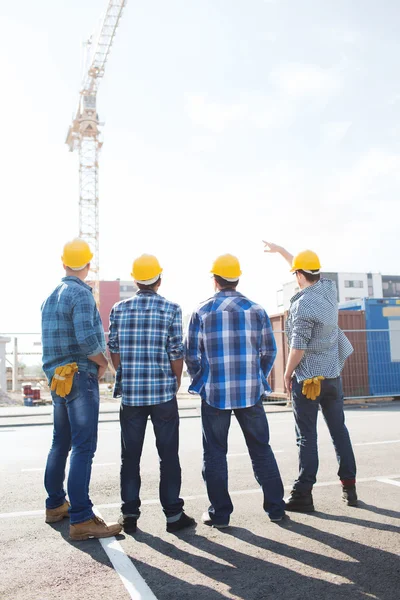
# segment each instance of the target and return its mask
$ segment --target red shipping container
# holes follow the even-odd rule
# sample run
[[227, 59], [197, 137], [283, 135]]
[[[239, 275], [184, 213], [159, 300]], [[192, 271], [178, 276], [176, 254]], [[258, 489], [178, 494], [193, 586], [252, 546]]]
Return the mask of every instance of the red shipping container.
[[[365, 315], [364, 311], [339, 311], [339, 326], [345, 333], [354, 348], [354, 352], [347, 360], [342, 375], [343, 389], [345, 398], [358, 397], [369, 397], [368, 359]], [[271, 323], [274, 333], [278, 351], [274, 366], [271, 373], [270, 382], [273, 397], [286, 397], [284, 386], [284, 372], [289, 350], [286, 337], [284, 332], [285, 314], [278, 314], [270, 317]]]

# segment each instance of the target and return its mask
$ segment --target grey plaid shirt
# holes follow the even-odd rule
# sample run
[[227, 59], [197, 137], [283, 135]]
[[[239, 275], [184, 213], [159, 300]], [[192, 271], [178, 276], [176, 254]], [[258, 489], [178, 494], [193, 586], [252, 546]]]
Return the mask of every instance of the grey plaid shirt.
[[305, 350], [304, 356], [295, 371], [296, 378], [299, 382], [317, 376], [322, 376], [326, 378], [338, 378], [344, 366], [345, 361], [353, 351], [352, 345], [338, 326], [338, 309], [336, 285], [332, 280], [322, 278], [319, 282], [297, 293], [292, 299], [285, 328], [290, 348]]

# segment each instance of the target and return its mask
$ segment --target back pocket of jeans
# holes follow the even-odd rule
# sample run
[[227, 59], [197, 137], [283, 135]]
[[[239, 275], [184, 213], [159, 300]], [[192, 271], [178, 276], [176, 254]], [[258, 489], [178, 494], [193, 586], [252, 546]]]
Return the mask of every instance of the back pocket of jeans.
[[161, 420], [167, 422], [174, 420], [177, 416], [177, 402], [176, 397], [170, 401], [158, 405], [157, 410], [157, 417]]
[[66, 402], [70, 402], [74, 400], [78, 397], [79, 393], [79, 372], [74, 374], [72, 386], [70, 393], [65, 397]]

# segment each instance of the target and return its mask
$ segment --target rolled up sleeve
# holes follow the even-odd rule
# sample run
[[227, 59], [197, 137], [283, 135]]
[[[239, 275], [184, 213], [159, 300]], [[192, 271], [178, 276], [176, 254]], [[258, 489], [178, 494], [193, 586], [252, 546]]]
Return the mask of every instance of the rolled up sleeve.
[[262, 316], [261, 344], [260, 353], [260, 360], [261, 368], [266, 379], [267, 379], [272, 369], [277, 353], [277, 348], [275, 339], [269, 317], [265, 312]]
[[182, 313], [180, 308], [177, 308], [173, 319], [169, 328], [167, 344], [167, 352], [170, 361], [182, 359], [184, 355], [183, 346], [182, 318]]
[[201, 370], [201, 324], [199, 315], [194, 312], [189, 323], [188, 329], [184, 344], [184, 351], [185, 361], [189, 375], [193, 379]]
[[111, 311], [110, 315], [109, 332], [108, 347], [110, 352], [116, 354], [120, 353], [119, 341], [118, 332], [118, 327], [116, 322], [115, 305]]
[[74, 330], [75, 336], [82, 353], [87, 357], [96, 355], [103, 352], [101, 342], [95, 332], [95, 325], [94, 318], [96, 309], [97, 310], [94, 298], [90, 294], [78, 294], [73, 305], [72, 316]]
[[314, 322], [311, 318], [303, 316], [298, 316], [294, 319], [290, 345], [291, 348], [301, 350], [306, 350], [310, 342], [314, 325]]

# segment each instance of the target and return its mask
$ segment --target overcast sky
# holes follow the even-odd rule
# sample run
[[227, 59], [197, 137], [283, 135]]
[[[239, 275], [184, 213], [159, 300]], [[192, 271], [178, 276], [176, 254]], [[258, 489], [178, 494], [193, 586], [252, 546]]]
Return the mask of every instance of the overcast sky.
[[[212, 293], [209, 271], [214, 256], [231, 251], [241, 259], [243, 274], [240, 289], [273, 313], [276, 309], [276, 291], [290, 276], [280, 257], [263, 255], [262, 237], [284, 245], [293, 252], [309, 247], [319, 253], [325, 270], [399, 272], [400, 89], [400, 7], [397, 0], [177, 0], [128, 0], [98, 95], [98, 113], [105, 125], [100, 167], [101, 279], [128, 279], [133, 258], [146, 251], [157, 254], [164, 269], [163, 295], [181, 303], [185, 313]], [[1, 260], [0, 331], [38, 331], [40, 327], [40, 303], [63, 276], [60, 259], [63, 243], [78, 234], [78, 155], [69, 153], [64, 141], [78, 97], [81, 69], [81, 43], [91, 34], [106, 6], [107, 0], [22, 0], [2, 5], [0, 49], [1, 95]]]

